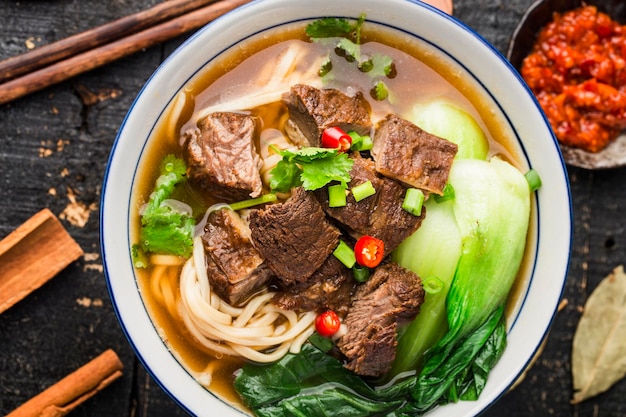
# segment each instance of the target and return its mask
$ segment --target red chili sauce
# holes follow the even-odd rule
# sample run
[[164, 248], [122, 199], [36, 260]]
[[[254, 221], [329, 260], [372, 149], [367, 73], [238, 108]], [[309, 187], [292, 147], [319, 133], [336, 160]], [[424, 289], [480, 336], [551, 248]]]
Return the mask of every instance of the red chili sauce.
[[539, 34], [532, 52], [523, 62], [521, 74], [537, 97], [558, 139], [562, 144], [583, 149], [590, 152], [598, 152], [608, 145], [626, 126], [626, 26], [621, 26], [607, 15], [598, 11], [595, 6], [586, 6], [561, 14], [555, 13], [552, 20]]

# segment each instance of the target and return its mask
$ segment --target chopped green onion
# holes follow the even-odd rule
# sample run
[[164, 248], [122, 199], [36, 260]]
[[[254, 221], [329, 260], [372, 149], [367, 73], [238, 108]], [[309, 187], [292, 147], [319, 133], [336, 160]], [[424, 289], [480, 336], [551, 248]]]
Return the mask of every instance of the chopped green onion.
[[373, 62], [371, 58], [368, 58], [368, 59], [361, 61], [357, 64], [358, 69], [362, 72], [366, 73], [372, 70], [374, 66]]
[[531, 193], [539, 189], [542, 185], [542, 181], [537, 171], [533, 169], [530, 169], [527, 173], [526, 171], [525, 177], [528, 182]]
[[392, 79], [396, 77], [397, 75], [397, 70], [395, 66], [395, 63], [389, 58], [388, 57], [388, 62], [385, 66], [384, 70], [387, 77], [388, 78]]
[[356, 131], [351, 131], [347, 133], [352, 139], [351, 150], [356, 151], [365, 151], [373, 149], [373, 142], [370, 136], [366, 135], [359, 135]]
[[323, 63], [318, 71], [318, 76], [322, 77], [326, 76], [332, 69], [332, 62], [329, 56], [328, 55], [326, 59]]
[[355, 255], [353, 249], [343, 241], [341, 239], [337, 247], [333, 252], [333, 255], [348, 268], [352, 268], [355, 265], [356, 261]]
[[422, 208], [424, 200], [424, 193], [420, 189], [414, 188], [407, 188], [404, 200], [402, 204], [402, 208], [408, 212], [416, 216], [421, 216]]
[[336, 184], [328, 187], [329, 207], [343, 207], [347, 204], [345, 188], [347, 188], [342, 184]]
[[351, 189], [351, 191], [356, 202], [358, 202], [362, 200], [375, 194], [376, 191], [372, 183], [369, 180], [356, 186]]
[[148, 268], [148, 258], [145, 252], [141, 248], [139, 244], [134, 244], [131, 248], [131, 253], [133, 261], [134, 268]]
[[423, 284], [424, 291], [428, 294], [437, 294], [445, 288], [446, 284], [442, 280], [435, 276], [429, 276], [423, 280], [422, 284]]
[[455, 191], [453, 187], [450, 183], [447, 183], [444, 188], [443, 193], [443, 195], [440, 195], [434, 194], [434, 198], [435, 202], [439, 203], [455, 199]]
[[353, 276], [356, 281], [361, 283], [365, 282], [369, 279], [370, 273], [370, 268], [356, 264], [352, 267]]
[[379, 101], [383, 101], [388, 98], [389, 94], [388, 88], [384, 82], [379, 80], [375, 83], [374, 87], [370, 90], [370, 94], [375, 100]]
[[277, 199], [276, 195], [272, 193], [268, 193], [256, 198], [245, 200], [230, 204], [229, 205], [232, 210], [236, 211], [255, 206], [276, 201]]

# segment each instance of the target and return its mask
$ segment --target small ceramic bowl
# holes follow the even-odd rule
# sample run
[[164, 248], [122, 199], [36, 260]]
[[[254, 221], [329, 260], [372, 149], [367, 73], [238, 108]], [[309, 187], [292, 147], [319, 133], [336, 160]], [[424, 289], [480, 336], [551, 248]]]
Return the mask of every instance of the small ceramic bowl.
[[[606, 13], [621, 24], [626, 24], [626, 2], [618, 0], [537, 0], [528, 7], [510, 38], [507, 53], [507, 57], [514, 67], [519, 70], [525, 57], [530, 53], [540, 30], [551, 21], [555, 12], [561, 13], [581, 7], [583, 4], [596, 6], [600, 12]], [[619, 167], [626, 165], [626, 134], [622, 133], [616, 140], [600, 152], [592, 153], [568, 146], [561, 146], [562, 153], [567, 164], [588, 169], [602, 169]]]
[[386, 27], [423, 44], [434, 54], [439, 54], [461, 77], [465, 77], [480, 93], [484, 104], [503, 121], [505, 131], [511, 131], [512, 145], [523, 169], [535, 169], [542, 177], [543, 185], [534, 195], [527, 263], [520, 276], [520, 288], [508, 316], [508, 347], [490, 375], [486, 387], [477, 401], [461, 402], [434, 409], [428, 416], [474, 416], [489, 407], [507, 391], [526, 368], [546, 335], [556, 312], [566, 278], [571, 239], [571, 206], [568, 180], [557, 142], [535, 99], [508, 61], [480, 36], [458, 20], [422, 2], [405, 0], [316, 0], [314, 8], [309, 0], [260, 0], [248, 4], [216, 20], [198, 32], [168, 57], [148, 81], [137, 97], [122, 125], [111, 152], [102, 190], [101, 213], [101, 245], [106, 277], [112, 301], [123, 330], [141, 362], [160, 385], [181, 407], [192, 415], [207, 416], [242, 416], [241, 412], [218, 398], [194, 379], [161, 337], [140, 292], [131, 257], [131, 212], [137, 209], [131, 198], [141, 162], [147, 153], [148, 140], [159, 119], [181, 89], [218, 56], [247, 38], [287, 24], [330, 16], [352, 18], [366, 13], [368, 22]]

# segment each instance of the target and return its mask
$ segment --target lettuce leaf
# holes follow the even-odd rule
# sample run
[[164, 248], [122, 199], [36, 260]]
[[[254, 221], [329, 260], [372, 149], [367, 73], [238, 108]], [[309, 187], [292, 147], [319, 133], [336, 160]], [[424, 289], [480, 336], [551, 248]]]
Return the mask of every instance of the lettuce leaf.
[[186, 165], [183, 160], [170, 154], [163, 159], [160, 166], [160, 174], [155, 183], [155, 187], [150, 195], [149, 200], [142, 212], [141, 217], [140, 242], [132, 248], [135, 260], [139, 259], [142, 255], [149, 252], [187, 257], [191, 255], [193, 244], [193, 235], [195, 220], [187, 213], [180, 212], [164, 202], [171, 197], [176, 186], [186, 181]]

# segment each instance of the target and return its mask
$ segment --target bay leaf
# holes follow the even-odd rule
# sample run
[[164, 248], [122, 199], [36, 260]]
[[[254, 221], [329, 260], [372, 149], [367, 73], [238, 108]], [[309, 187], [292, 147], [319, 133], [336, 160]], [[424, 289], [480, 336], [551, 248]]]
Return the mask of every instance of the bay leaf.
[[603, 279], [587, 300], [573, 339], [572, 356], [572, 370], [574, 393], [571, 403], [576, 404], [605, 391], [626, 375], [626, 276], [622, 264], [612, 271], [607, 277]]

